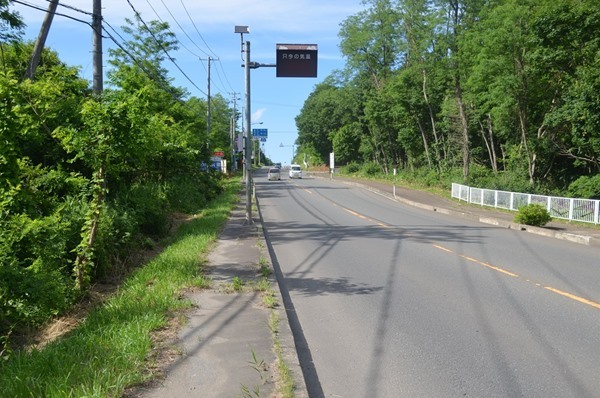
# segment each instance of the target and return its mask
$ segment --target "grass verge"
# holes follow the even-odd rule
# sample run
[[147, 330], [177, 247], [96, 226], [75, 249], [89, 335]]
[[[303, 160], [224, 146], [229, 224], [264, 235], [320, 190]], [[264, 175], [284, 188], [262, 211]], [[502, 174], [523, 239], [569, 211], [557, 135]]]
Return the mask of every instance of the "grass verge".
[[272, 311], [269, 322], [271, 331], [273, 335], [274, 345], [274, 350], [277, 358], [278, 372], [278, 392], [282, 398], [294, 398], [295, 382], [292, 373], [283, 356], [283, 349], [279, 337], [279, 315], [276, 311]]
[[181, 298], [180, 293], [185, 287], [203, 285], [202, 268], [203, 258], [217, 237], [221, 227], [228, 218], [233, 205], [238, 201], [239, 180], [233, 179], [225, 181], [225, 192], [217, 199], [208, 204], [206, 209], [191, 221], [182, 225], [165, 250], [131, 275], [111, 298], [90, 313], [82, 324], [66, 336], [48, 344], [44, 348], [18, 352], [0, 365], [0, 397], [119, 397], [128, 386], [142, 382], [149, 376], [146, 371], [152, 347], [151, 332], [167, 325], [168, 313], [191, 306], [189, 302]]

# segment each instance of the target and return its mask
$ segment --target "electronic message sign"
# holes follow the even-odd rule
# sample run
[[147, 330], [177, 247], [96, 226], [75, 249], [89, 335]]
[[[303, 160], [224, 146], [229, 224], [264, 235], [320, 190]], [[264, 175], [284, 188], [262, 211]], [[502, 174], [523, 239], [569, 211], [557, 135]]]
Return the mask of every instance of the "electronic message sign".
[[276, 44], [276, 77], [317, 77], [317, 64], [318, 46], [315, 44]]

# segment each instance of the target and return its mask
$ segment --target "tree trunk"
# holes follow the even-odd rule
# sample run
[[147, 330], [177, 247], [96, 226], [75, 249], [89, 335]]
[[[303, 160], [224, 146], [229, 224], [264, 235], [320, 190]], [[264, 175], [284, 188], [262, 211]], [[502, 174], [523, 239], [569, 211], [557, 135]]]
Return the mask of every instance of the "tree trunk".
[[469, 175], [470, 157], [470, 144], [467, 119], [463, 101], [461, 84], [460, 82], [460, 78], [458, 75], [458, 71], [456, 71], [455, 82], [455, 92], [460, 121], [461, 122], [462, 138], [463, 167], [463, 179], [466, 181]]
[[487, 121], [487, 135], [486, 133], [486, 129], [483, 124], [484, 123], [479, 122], [481, 134], [487, 149], [490, 162], [494, 175], [498, 175], [497, 159], [497, 155], [496, 157], [493, 135], [493, 126], [491, 117], [488, 113], [486, 123]]
[[417, 123], [419, 127], [421, 134], [424, 146], [424, 148], [429, 168], [431, 169], [432, 168], [432, 164], [431, 157], [429, 152], [428, 143], [424, 128], [423, 127], [421, 123], [417, 119]]
[[[435, 152], [438, 168], [440, 172], [441, 170], [440, 162], [441, 158], [440, 153], [439, 137], [438, 137], [436, 125], [434, 113], [428, 98], [427, 91], [426, 86], [427, 88], [427, 77], [425, 69], [422, 70], [423, 78], [423, 93], [424, 97], [428, 110], [432, 128], [432, 132], [434, 137], [435, 148]], [[431, 168], [431, 162], [429, 158], [429, 153], [427, 153], [428, 159], [429, 164]]]

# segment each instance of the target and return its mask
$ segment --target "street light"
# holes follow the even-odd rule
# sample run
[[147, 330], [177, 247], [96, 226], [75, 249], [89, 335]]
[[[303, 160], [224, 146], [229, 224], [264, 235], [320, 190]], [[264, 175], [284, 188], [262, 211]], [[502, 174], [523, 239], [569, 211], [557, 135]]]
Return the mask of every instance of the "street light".
[[282, 143], [280, 143], [280, 147], [282, 148], [285, 147], [292, 147], [292, 163], [294, 162], [295, 154], [295, 148], [296, 144], [289, 145], [285, 145]]
[[246, 191], [246, 221], [249, 225], [253, 223], [252, 216], [252, 189], [251, 166], [251, 147], [250, 149], [251, 141], [251, 126], [250, 117], [251, 113], [250, 106], [251, 102], [250, 83], [250, 41], [244, 42], [243, 35], [250, 33], [248, 26], [238, 26], [236, 25], [234, 29], [234, 33], [239, 33], [241, 37], [241, 46], [242, 60], [244, 52], [246, 53], [244, 64], [245, 76], [245, 133], [246, 131], [245, 141], [244, 156]]
[[[246, 220], [249, 225], [253, 223], [251, 211], [252, 207], [251, 201], [252, 197], [251, 192], [252, 188], [251, 165], [251, 124], [250, 120], [251, 114], [250, 106], [251, 100], [250, 68], [255, 69], [261, 67], [276, 67], [276, 64], [264, 64], [251, 62], [250, 51], [250, 41], [244, 42], [244, 34], [250, 34], [249, 27], [236, 25], [234, 29], [234, 33], [239, 33], [241, 37], [241, 49], [243, 64], [245, 72], [245, 129], [246, 134], [245, 141], [245, 163], [246, 174], [245, 178], [246, 184]], [[243, 55], [245, 52], [245, 60]]]

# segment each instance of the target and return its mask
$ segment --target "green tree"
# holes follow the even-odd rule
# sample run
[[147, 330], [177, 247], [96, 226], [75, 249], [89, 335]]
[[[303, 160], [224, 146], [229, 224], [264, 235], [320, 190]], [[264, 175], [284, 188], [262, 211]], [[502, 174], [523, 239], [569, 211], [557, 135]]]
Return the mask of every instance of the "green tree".
[[9, 7], [13, 2], [12, 0], [0, 0], [0, 55], [3, 50], [2, 46], [4, 42], [13, 42], [17, 40], [21, 37], [23, 29], [25, 25], [20, 15], [16, 12], [10, 10]]
[[600, 38], [600, 12], [595, 1], [579, 1], [561, 0], [548, 2], [539, 6], [534, 16], [532, 31], [536, 38], [536, 48], [535, 55], [537, 76], [544, 79], [546, 91], [553, 94], [548, 101], [545, 128], [553, 147], [557, 148], [558, 156], [572, 163], [572, 170], [556, 170], [565, 175], [572, 175], [571, 179], [575, 179], [580, 172], [594, 174], [600, 170], [600, 97], [598, 93], [600, 88]]
[[299, 115], [295, 119], [298, 130], [298, 135], [297, 144], [301, 146], [311, 146], [316, 152], [322, 162], [329, 158], [329, 154], [332, 150], [331, 134], [343, 126], [350, 115], [346, 112], [348, 103], [343, 100], [344, 96], [342, 90], [327, 80], [316, 86], [315, 90], [309, 95], [304, 104]]

